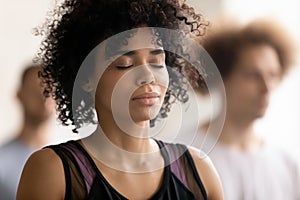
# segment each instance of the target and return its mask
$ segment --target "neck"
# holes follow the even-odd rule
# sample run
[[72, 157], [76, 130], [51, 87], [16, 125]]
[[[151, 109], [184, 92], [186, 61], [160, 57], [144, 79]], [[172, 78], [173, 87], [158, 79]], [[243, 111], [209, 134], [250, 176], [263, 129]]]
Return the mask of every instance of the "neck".
[[134, 173], [143, 173], [147, 172], [154, 171], [163, 167], [163, 161], [158, 147], [155, 141], [148, 139], [129, 139], [125, 137], [121, 137], [125, 140], [123, 140], [119, 136], [119, 140], [115, 140], [111, 141], [110, 137], [107, 136], [107, 132], [105, 134], [99, 126], [96, 131], [90, 136], [81, 140], [82, 143], [85, 148], [93, 158], [94, 160], [98, 161], [108, 167], [116, 170], [125, 172]]
[[18, 138], [20, 141], [29, 147], [33, 149], [37, 149], [42, 147], [46, 145], [47, 144], [49, 139], [48, 137], [48, 133], [47, 128], [48, 130], [48, 124], [47, 122], [39, 123], [40, 124], [35, 123], [31, 123], [27, 120], [26, 119], [22, 127], [19, 135]]
[[245, 152], [255, 152], [261, 147], [262, 141], [255, 133], [254, 130], [254, 120], [247, 120], [235, 119], [228, 117], [227, 117], [225, 121], [223, 129], [220, 136], [219, 141], [223, 144], [237, 150]]
[[[122, 149], [129, 152], [138, 153], [147, 153], [152, 151], [153, 145], [153, 141], [149, 137], [149, 121], [146, 121], [138, 123], [131, 121], [126, 120], [122, 121], [120, 119], [117, 125], [115, 121], [112, 116], [103, 118], [102, 119], [100, 115], [99, 120], [101, 129], [110, 142]], [[99, 127], [98, 130], [99, 133]]]
[[144, 126], [125, 126], [126, 131], [120, 129], [113, 120], [111, 120], [108, 118], [102, 119], [98, 116], [100, 124], [97, 129], [93, 134], [86, 138], [81, 141], [86, 149], [93, 158], [110, 167], [116, 169], [120, 171], [133, 172], [131, 173], [152, 171], [162, 167], [163, 163], [159, 148], [155, 141], [148, 137], [147, 138], [149, 129], [148, 123], [145, 123]]

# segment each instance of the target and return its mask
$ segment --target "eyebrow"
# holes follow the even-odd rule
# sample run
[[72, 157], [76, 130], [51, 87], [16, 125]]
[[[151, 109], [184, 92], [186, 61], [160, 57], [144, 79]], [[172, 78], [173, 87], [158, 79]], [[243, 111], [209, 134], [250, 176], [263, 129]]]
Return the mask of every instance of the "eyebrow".
[[150, 54], [155, 55], [161, 54], [165, 53], [163, 49], [155, 49], [151, 51]]
[[[128, 51], [124, 51], [120, 50], [118, 51], [117, 51], [116, 55], [125, 56], [129, 56], [137, 54], [137, 50]], [[151, 50], [150, 53], [150, 54], [155, 55], [161, 54], [165, 52], [164, 51], [163, 49], [153, 49], [155, 50]]]

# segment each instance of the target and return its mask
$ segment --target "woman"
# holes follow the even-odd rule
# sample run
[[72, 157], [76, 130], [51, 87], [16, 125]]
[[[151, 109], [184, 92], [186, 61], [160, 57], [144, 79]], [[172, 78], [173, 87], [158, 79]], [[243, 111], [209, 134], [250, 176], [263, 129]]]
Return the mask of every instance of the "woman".
[[[59, 117], [63, 124], [70, 124], [74, 126], [74, 132], [78, 132], [80, 127], [86, 123], [99, 123], [98, 128], [89, 136], [80, 140], [47, 147], [33, 154], [26, 163], [18, 189], [17, 199], [222, 199], [222, 192], [218, 177], [208, 158], [202, 158], [199, 151], [182, 145], [169, 144], [152, 139], [149, 135], [150, 124], [154, 125], [157, 118], [166, 117], [174, 99], [183, 102], [187, 101], [184, 72], [190, 69], [188, 63], [178, 56], [185, 48], [178, 43], [185, 35], [192, 34], [196, 37], [200, 37], [204, 24], [201, 16], [195, 14], [191, 8], [174, 0], [115, 0], [111, 1], [81, 0], [67, 0], [53, 12], [53, 20], [44, 25], [48, 30], [39, 55], [45, 66], [41, 75], [48, 87], [45, 91], [45, 95], [52, 95], [56, 100]], [[165, 35], [164, 30], [183, 30], [177, 35], [168, 31]]]

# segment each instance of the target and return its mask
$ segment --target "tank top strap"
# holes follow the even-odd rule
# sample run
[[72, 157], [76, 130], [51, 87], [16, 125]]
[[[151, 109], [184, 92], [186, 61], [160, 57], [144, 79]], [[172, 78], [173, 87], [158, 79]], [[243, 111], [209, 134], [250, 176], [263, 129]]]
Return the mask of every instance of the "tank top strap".
[[160, 147], [165, 149], [168, 155], [169, 159], [171, 171], [180, 181], [183, 185], [187, 188], [195, 195], [196, 199], [202, 200], [203, 199], [207, 199], [207, 196], [206, 191], [199, 175], [192, 157], [186, 145], [180, 144], [168, 143], [160, 141], [156, 141]]
[[50, 148], [55, 151], [62, 161], [64, 167], [66, 183], [66, 192], [65, 199], [86, 199], [90, 191], [97, 173], [96, 172], [86, 152], [80, 144], [76, 141], [71, 141], [58, 145], [51, 145], [44, 148]]
[[186, 146], [178, 144], [166, 143], [161, 141], [157, 141], [161, 149], [165, 149], [168, 155], [168, 161], [170, 162], [165, 164], [170, 165], [171, 171], [174, 175], [175, 174], [178, 179], [188, 188], [187, 181], [185, 175], [184, 168], [182, 167], [180, 159], [179, 159], [187, 149]]

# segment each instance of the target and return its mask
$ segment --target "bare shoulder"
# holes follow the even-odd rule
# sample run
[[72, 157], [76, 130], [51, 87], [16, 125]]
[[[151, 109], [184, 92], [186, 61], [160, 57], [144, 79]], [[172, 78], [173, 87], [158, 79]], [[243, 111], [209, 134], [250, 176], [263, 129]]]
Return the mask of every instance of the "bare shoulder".
[[42, 199], [46, 200], [57, 199], [64, 199], [65, 187], [65, 181], [64, 174], [63, 165], [60, 159], [56, 153], [51, 149], [46, 148], [38, 151], [32, 154], [27, 161], [24, 167], [20, 181], [17, 194], [17, 199]]
[[218, 174], [213, 164], [210, 159], [205, 153], [198, 149], [193, 147], [188, 147], [188, 149], [192, 157], [197, 169], [199, 176], [200, 176], [207, 193], [208, 199], [211, 200], [222, 200], [223, 198], [223, 192], [220, 179]]

